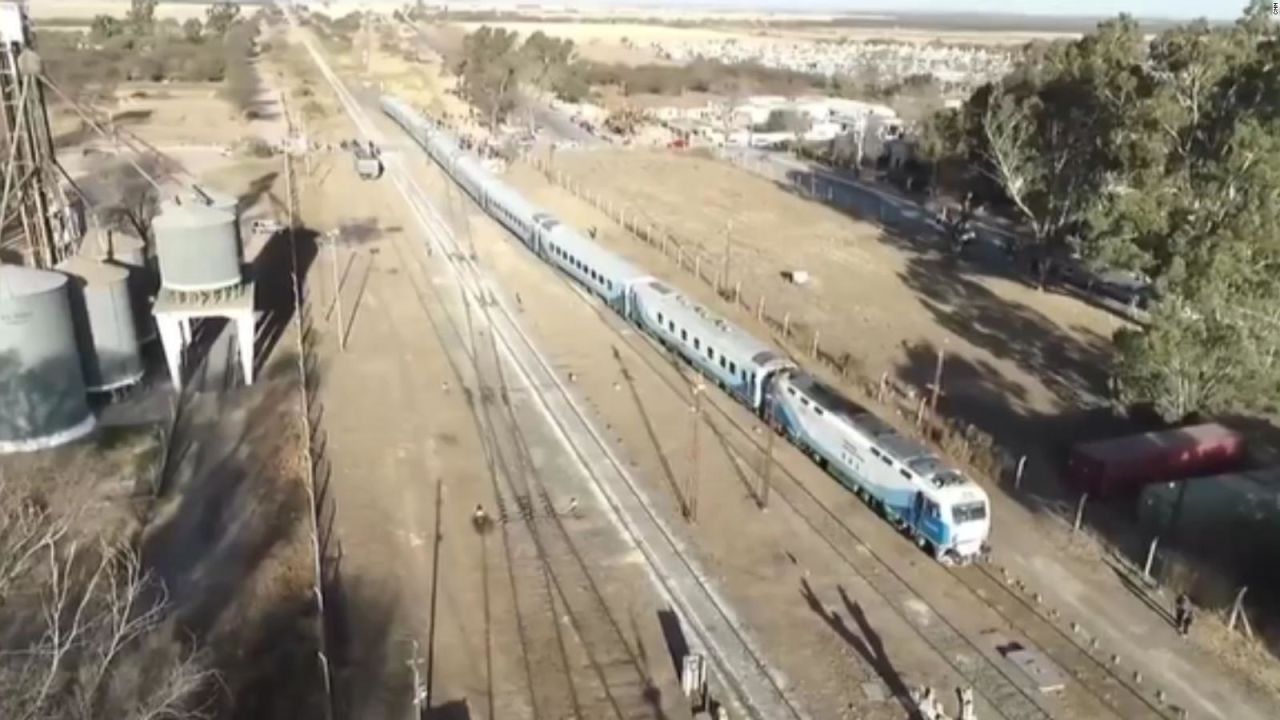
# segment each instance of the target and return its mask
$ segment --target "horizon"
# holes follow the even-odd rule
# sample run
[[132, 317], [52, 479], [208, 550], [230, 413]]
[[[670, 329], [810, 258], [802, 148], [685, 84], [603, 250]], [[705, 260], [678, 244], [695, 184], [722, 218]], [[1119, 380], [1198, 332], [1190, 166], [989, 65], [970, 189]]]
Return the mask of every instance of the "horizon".
[[[967, 0], [962, 7], [952, 6], [940, 11], [936, 3], [925, 0], [872, 0], [849, 2], [845, 0], [802, 0], [803, 4], [787, 0], [582, 0], [576, 2], [521, 2], [517, 0], [435, 0], [427, 5], [462, 9], [471, 8], [535, 12], [539, 10], [679, 10], [733, 12], [769, 12], [793, 15], [817, 15], [847, 17], [870, 14], [885, 16], [936, 15], [943, 17], [983, 17], [1082, 20], [1100, 20], [1127, 13], [1141, 20], [1164, 21], [1186, 21], [1203, 18], [1213, 21], [1232, 21], [1241, 16], [1247, 3], [1241, 0], [1233, 4], [1216, 3], [1204, 0], [1039, 0], [1033, 3], [1016, 0]], [[367, 0], [369, 5], [403, 5], [407, 0]], [[313, 0], [307, 4], [323, 5], [323, 0]]]

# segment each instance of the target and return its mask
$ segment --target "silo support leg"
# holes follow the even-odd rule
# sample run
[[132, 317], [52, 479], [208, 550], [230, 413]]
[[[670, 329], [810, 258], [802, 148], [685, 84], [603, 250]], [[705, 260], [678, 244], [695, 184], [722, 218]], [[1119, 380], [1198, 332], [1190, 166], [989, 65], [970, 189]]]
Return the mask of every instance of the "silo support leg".
[[237, 331], [237, 342], [242, 368], [242, 374], [245, 385], [251, 385], [253, 381], [255, 337], [255, 325], [253, 312], [236, 315], [235, 320]]
[[185, 319], [157, 313], [155, 317], [172, 383], [176, 390], [182, 390], [182, 368], [181, 363], [183, 352], [186, 342]]

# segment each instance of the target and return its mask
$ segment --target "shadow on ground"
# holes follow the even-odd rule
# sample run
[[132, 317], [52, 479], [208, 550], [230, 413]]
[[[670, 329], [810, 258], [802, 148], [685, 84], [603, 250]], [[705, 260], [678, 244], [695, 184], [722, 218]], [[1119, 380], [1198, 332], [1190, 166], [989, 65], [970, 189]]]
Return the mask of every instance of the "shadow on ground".
[[292, 321], [296, 310], [292, 274], [296, 266], [300, 282], [300, 292], [305, 295], [307, 273], [317, 254], [317, 233], [307, 227], [291, 231], [287, 229], [276, 232], [268, 239], [251, 266], [251, 276], [256, 283], [255, 306], [260, 315], [256, 331], [255, 372], [259, 371], [270, 360], [276, 344]]
[[[1006, 472], [998, 480], [1005, 495], [1036, 513], [1051, 514], [1066, 522], [1073, 521], [1080, 493], [1063, 485], [1059, 477], [1071, 446], [1079, 442], [1128, 435], [1166, 426], [1145, 412], [1118, 413], [1107, 401], [1106, 387], [1112, 340], [1087, 329], [1066, 327], [1027, 305], [1003, 299], [984, 286], [983, 277], [1029, 283], [1026, 268], [1002, 248], [1001, 233], [979, 229], [979, 239], [960, 257], [951, 256], [925, 210], [910, 198], [881, 199], [876, 193], [845, 188], [807, 172], [791, 170], [776, 184], [785, 191], [881, 227], [879, 240], [906, 255], [906, 266], [899, 276], [941, 327], [991, 355], [1011, 361], [1050, 392], [1060, 412], [1033, 409], [1027, 387], [1002, 373], [990, 363], [946, 354], [939, 408], [942, 415], [961, 420], [1000, 440]], [[1197, 589], [1197, 600], [1211, 607], [1222, 607], [1242, 584], [1248, 584], [1256, 607], [1268, 616], [1280, 616], [1280, 577], [1254, 553], [1241, 551], [1240, 543], [1209, 541], [1201, 534], [1193, 538], [1164, 538], [1183, 557], [1195, 557], [1201, 571], [1187, 571], [1186, 583]], [[1137, 497], [1132, 494], [1103, 501], [1090, 498], [1084, 522], [1132, 564], [1142, 565], [1153, 530], [1142, 527], [1136, 513]], [[1254, 417], [1216, 418], [1248, 436], [1254, 467], [1280, 466], [1280, 432], [1273, 421]], [[927, 343], [903, 347], [905, 358], [893, 371], [898, 381], [924, 389], [934, 381], [939, 347]], [[1114, 315], [1115, 309], [1066, 286], [1051, 286], [1043, 292], [1061, 292]], [[1011, 487], [1018, 457], [1027, 456], [1026, 472], [1019, 490]], [[1280, 622], [1272, 621], [1262, 634], [1280, 638]]]

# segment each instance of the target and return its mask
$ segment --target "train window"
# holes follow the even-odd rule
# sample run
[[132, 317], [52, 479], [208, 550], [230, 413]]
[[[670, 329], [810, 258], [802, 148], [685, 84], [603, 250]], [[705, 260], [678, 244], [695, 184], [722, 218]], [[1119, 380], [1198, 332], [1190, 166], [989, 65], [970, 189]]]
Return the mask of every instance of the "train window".
[[797, 395], [795, 390], [793, 389], [795, 388], [789, 388], [787, 389], [789, 396], [790, 394], [793, 398]]
[[674, 321], [668, 321], [668, 327], [670, 331], [670, 332], [674, 333], [675, 332], [675, 328]]
[[662, 312], [658, 312], [656, 318], [657, 316], [658, 323], [661, 324], [665, 322], [664, 317]]
[[707, 355], [710, 360], [715, 361], [715, 352], [714, 347], [708, 346], [707, 351]]
[[728, 366], [729, 371], [731, 375], [737, 375], [738, 371], [736, 365], [733, 361], [729, 361]]
[[727, 363], [725, 358], [722, 354], [719, 359], [720, 367], [721, 365], [722, 369], [727, 368]]
[[806, 408], [810, 407], [810, 403], [807, 398], [801, 397], [800, 400], [802, 406]]
[[701, 348], [700, 342], [700, 338], [695, 337], [693, 342], [695, 350], [700, 350]]
[[686, 330], [682, 328], [680, 331], [681, 339], [682, 341], [687, 342], [688, 338], [687, 334], [687, 330]]
[[904, 469], [900, 469], [900, 475], [908, 480], [912, 479], [911, 473]]
[[820, 408], [815, 405], [814, 407], [814, 411], [817, 416], [821, 417], [824, 415], [824, 411]]

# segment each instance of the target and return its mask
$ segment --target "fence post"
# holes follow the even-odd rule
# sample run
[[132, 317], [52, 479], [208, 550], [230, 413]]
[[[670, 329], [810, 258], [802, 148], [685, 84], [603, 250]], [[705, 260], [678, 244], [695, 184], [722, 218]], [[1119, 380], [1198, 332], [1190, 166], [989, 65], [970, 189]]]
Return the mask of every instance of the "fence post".
[[741, 281], [736, 281], [734, 289], [734, 301], [735, 305], [740, 303], [741, 295]]
[[790, 319], [790, 313], [788, 312], [784, 314], [783, 325], [783, 332], [784, 338], [789, 337]]
[[[1238, 592], [1233, 602], [1228, 621], [1228, 629], [1234, 631], [1237, 623], [1242, 617], [1242, 611], [1243, 599], [1248, 589], [1248, 586], [1242, 586]], [[1250, 630], [1249, 634], [1252, 635], [1251, 629], [1249, 629], [1247, 619], [1245, 619], [1245, 626], [1247, 630]]]
[[1143, 570], [1143, 576], [1146, 581], [1153, 582], [1151, 574], [1151, 570], [1156, 554], [1159, 541], [1159, 536], [1155, 536], [1150, 543], [1146, 557]]
[[683, 269], [683, 250], [682, 246], [678, 245], [676, 247], [676, 254], [677, 264], [679, 268]]
[[695, 276], [700, 280], [702, 279], [700, 268], [701, 261], [702, 257], [700, 252], [699, 254], [695, 256], [694, 269]]
[[879, 403], [883, 403], [887, 392], [889, 376], [887, 371], [882, 373], [879, 384], [877, 396], [877, 400]]
[[815, 358], [818, 356], [820, 332], [815, 329], [812, 342], [811, 351], [811, 356]]
[[1018, 462], [1015, 474], [1015, 489], [1020, 489], [1027, 459], [1027, 455], [1022, 455]]
[[765, 306], [765, 295], [760, 295], [757, 303], [757, 307], [756, 311], [757, 321], [763, 321]]
[[1078, 503], [1073, 524], [1073, 532], [1079, 531], [1081, 527], [1086, 503], [1089, 494], [1086, 492], [1081, 495]]

